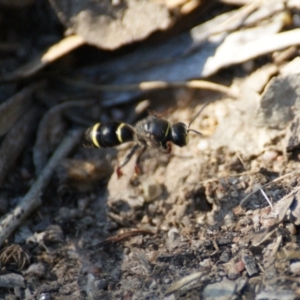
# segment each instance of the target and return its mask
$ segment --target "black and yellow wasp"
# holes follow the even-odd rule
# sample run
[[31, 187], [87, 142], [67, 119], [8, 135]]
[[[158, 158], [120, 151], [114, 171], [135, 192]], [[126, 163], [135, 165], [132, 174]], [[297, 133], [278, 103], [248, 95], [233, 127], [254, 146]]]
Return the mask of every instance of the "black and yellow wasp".
[[138, 175], [140, 172], [139, 165], [140, 157], [148, 147], [161, 149], [164, 153], [170, 153], [172, 149], [172, 143], [180, 147], [187, 146], [189, 139], [189, 132], [194, 132], [201, 135], [201, 133], [190, 128], [190, 126], [206, 106], [207, 102], [190, 122], [188, 126], [181, 122], [172, 124], [166, 119], [154, 115], [150, 115], [146, 118], [138, 122], [135, 127], [125, 123], [116, 121], [95, 124], [86, 130], [83, 145], [86, 147], [107, 148], [114, 147], [123, 143], [132, 141], [136, 143], [125, 157], [122, 163], [118, 166], [116, 170], [118, 177], [122, 176], [122, 172], [121, 170], [130, 160], [136, 151], [140, 148], [135, 165], [135, 171]]

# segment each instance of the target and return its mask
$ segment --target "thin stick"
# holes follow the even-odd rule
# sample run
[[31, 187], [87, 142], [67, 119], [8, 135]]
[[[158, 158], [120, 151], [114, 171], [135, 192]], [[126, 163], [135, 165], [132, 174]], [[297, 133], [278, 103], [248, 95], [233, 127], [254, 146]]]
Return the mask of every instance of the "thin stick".
[[51, 46], [43, 53], [39, 53], [33, 60], [26, 64], [21, 67], [15, 71], [4, 75], [0, 77], [0, 80], [7, 81], [11, 81], [16, 80], [22, 78], [26, 78], [35, 74], [46, 66], [60, 58], [64, 55], [79, 47], [85, 43], [85, 41], [82, 36], [76, 35], [71, 35], [64, 38], [57, 43]]
[[218, 181], [222, 179], [230, 178], [234, 177], [249, 176], [254, 175], [258, 173], [258, 171], [249, 171], [245, 172], [236, 174], [232, 174], [224, 176], [218, 177], [213, 178], [205, 180], [199, 182], [200, 184], [204, 184], [212, 182]]
[[[268, 183], [267, 183], [261, 187], [262, 189], [267, 187], [272, 184], [281, 180], [292, 175], [296, 174], [300, 172], [300, 170], [296, 170], [296, 171], [291, 172], [275, 179]], [[256, 190], [252, 192], [242, 199], [240, 203], [240, 206], [244, 205], [247, 200], [254, 194], [260, 189]]]
[[269, 204], [272, 210], [273, 210], [274, 207], [273, 206], [271, 202], [263, 190], [263, 189], [260, 188], [260, 190], [262, 194]]
[[246, 168], [245, 164], [242, 158], [237, 150], [236, 149], [236, 154], [238, 158], [242, 164], [244, 168]]
[[184, 286], [197, 279], [206, 274], [203, 272], [195, 272], [197, 273], [193, 273], [177, 281], [169, 287], [165, 293], [165, 295], [167, 295], [175, 292], [179, 290]]
[[0, 224], [0, 247], [4, 242], [13, 232], [26, 218], [32, 211], [41, 205], [41, 201], [40, 196], [42, 189], [46, 186], [58, 164], [62, 158], [66, 157], [69, 153], [79, 141], [82, 136], [82, 130], [78, 130], [72, 132], [68, 135], [66, 137], [61, 143], [38, 178], [27, 193], [19, 205], [18, 205], [9, 213], [2, 220]]
[[60, 77], [61, 80], [67, 84], [74, 85], [77, 87], [79, 87], [95, 91], [120, 92], [128, 91], [132, 91], [143, 90], [141, 91], [156, 90], [170, 88], [187, 88], [202, 89], [211, 90], [223, 93], [228, 95], [234, 98], [237, 98], [237, 94], [233, 92], [231, 88], [223, 85], [211, 82], [202, 80], [197, 80], [173, 82], [157, 81], [153, 81], [143, 82], [135, 84], [113, 85], [101, 85], [93, 84], [80, 80], [75, 80], [70, 78], [64, 77]]
[[[202, 181], [201, 181], [198, 183], [205, 184], [211, 182], [217, 181], [221, 179], [234, 177], [249, 176], [259, 173], [260, 172], [256, 171], [254, 172], [245, 172], [237, 174], [234, 174], [226, 176], [218, 177]], [[264, 189], [270, 185], [295, 174], [300, 173], [300, 170], [295, 170], [297, 171], [294, 171], [279, 177], [267, 183], [260, 188], [263, 189]], [[243, 206], [248, 199], [253, 195], [261, 189], [257, 189], [250, 193], [241, 200], [240, 205]]]

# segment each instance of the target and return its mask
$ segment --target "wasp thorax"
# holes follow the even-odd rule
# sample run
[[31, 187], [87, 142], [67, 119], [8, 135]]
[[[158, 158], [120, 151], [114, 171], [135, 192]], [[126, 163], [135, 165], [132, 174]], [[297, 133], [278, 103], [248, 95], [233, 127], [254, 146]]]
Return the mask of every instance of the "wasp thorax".
[[172, 142], [176, 145], [180, 147], [186, 146], [188, 144], [189, 140], [188, 133], [188, 129], [186, 125], [184, 123], [180, 122], [172, 125], [171, 130], [171, 134]]

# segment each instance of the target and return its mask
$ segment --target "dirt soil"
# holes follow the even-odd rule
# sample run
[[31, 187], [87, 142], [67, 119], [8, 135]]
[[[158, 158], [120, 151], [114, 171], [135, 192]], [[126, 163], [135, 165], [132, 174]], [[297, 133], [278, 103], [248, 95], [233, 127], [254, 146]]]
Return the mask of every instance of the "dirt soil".
[[[181, 299], [300, 299], [300, 294], [299, 200], [299, 158], [297, 149], [288, 155], [280, 145], [286, 136], [279, 135], [259, 153], [245, 155], [230, 148], [230, 139], [223, 142], [229, 146], [213, 147], [210, 142], [221, 123], [243, 100], [209, 92], [192, 92], [183, 88], [172, 92], [167, 91], [149, 95], [150, 100], [156, 97], [169, 97], [173, 102], [162, 105], [159, 98], [154, 99], [150, 108], [161, 113], [172, 124], [179, 121], [188, 124], [204, 104], [209, 103], [202, 113], [190, 127], [201, 132], [202, 136], [190, 132], [188, 146], [180, 148], [173, 145], [172, 153], [166, 154], [156, 149], [149, 149], [143, 154], [140, 165], [142, 174], [134, 175], [134, 157], [123, 170], [124, 176], [117, 178], [115, 168], [132, 146], [129, 142], [113, 149], [84, 149], [81, 139], [67, 159], [62, 161], [41, 195], [42, 205], [28, 216], [26, 220], [5, 242], [0, 251], [0, 299], [162, 299], [166, 300]], [[2, 217], [20, 202], [36, 178], [32, 156], [36, 140], [36, 131], [29, 135], [27, 145], [18, 159], [14, 168], [5, 179], [0, 189], [0, 213]], [[123, 107], [109, 108], [106, 116], [133, 115], [138, 104], [130, 103], [123, 112]], [[214, 78], [224, 85], [238, 74], [247, 72], [237, 67]], [[42, 112], [47, 111], [46, 98], [52, 96], [50, 87], [36, 95], [38, 106], [44, 100]], [[4, 93], [12, 94], [26, 85], [26, 80], [15, 87], [8, 83], [3, 84]], [[53, 123], [60, 124], [54, 131], [57, 136], [64, 131], [59, 127], [61, 123], [55, 119]], [[237, 87], [243, 87], [244, 77], [235, 82]], [[134, 119], [142, 119], [145, 115], [145, 111]]]

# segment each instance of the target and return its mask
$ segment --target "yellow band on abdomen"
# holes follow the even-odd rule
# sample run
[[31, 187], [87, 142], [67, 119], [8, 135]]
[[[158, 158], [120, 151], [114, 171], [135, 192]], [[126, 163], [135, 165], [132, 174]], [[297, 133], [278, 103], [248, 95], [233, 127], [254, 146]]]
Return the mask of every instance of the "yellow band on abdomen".
[[123, 143], [122, 134], [122, 132], [121, 131], [124, 126], [126, 126], [126, 125], [125, 123], [121, 123], [118, 127], [116, 133], [118, 140], [120, 143], [120, 144]]
[[101, 124], [100, 123], [96, 123], [93, 127], [90, 133], [90, 137], [94, 145], [95, 146], [99, 148], [101, 148], [100, 144], [98, 143], [97, 136], [98, 129]]

